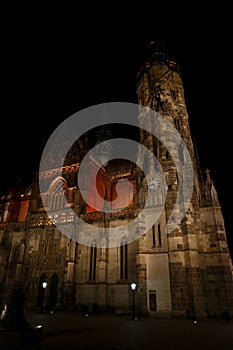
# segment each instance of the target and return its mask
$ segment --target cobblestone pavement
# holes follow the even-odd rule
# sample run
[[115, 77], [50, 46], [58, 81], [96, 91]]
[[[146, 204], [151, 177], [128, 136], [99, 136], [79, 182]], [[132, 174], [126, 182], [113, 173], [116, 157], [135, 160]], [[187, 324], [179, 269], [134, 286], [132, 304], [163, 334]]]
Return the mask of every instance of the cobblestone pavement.
[[28, 339], [27, 343], [21, 344], [19, 335], [14, 334], [6, 336], [4, 341], [0, 342], [0, 350], [32, 350], [68, 350], [69, 348], [83, 350], [97, 349], [132, 350], [148, 350], [152, 349], [173, 350], [179, 349], [180, 350], [233, 350], [233, 320], [226, 324], [224, 321], [210, 320], [199, 320], [196, 324], [192, 320], [184, 319], [162, 319], [140, 318], [134, 321], [130, 316], [104, 315], [92, 314], [88, 316], [82, 316], [78, 313], [72, 312], [57, 312], [53, 314], [43, 314], [29, 313], [28, 318], [32, 324], [39, 324], [43, 325], [43, 333], [41, 341], [35, 341], [35, 339]]

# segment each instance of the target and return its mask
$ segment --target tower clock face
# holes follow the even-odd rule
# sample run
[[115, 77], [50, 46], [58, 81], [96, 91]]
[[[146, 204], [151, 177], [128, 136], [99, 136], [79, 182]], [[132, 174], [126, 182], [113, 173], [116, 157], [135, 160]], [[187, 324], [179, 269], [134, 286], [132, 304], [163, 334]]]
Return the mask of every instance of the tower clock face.
[[160, 187], [161, 183], [161, 182], [158, 176], [154, 176], [153, 178], [149, 179], [148, 178], [147, 185], [148, 191], [151, 192], [155, 191]]

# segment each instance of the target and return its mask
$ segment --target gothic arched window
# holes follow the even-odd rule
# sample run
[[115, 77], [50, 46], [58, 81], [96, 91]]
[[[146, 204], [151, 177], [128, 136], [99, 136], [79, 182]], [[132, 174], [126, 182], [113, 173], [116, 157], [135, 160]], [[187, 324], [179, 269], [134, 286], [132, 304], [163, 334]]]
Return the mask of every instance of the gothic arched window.
[[89, 280], [95, 280], [96, 278], [96, 269], [97, 253], [97, 248], [95, 243], [94, 242], [90, 248], [90, 257], [89, 274]]
[[122, 239], [121, 241], [120, 248], [120, 279], [127, 279], [128, 277], [128, 247], [126, 239]]
[[65, 198], [64, 194], [66, 194], [67, 188], [67, 186], [65, 180], [61, 178], [58, 178], [50, 190], [50, 208], [55, 211], [64, 207], [65, 207]]

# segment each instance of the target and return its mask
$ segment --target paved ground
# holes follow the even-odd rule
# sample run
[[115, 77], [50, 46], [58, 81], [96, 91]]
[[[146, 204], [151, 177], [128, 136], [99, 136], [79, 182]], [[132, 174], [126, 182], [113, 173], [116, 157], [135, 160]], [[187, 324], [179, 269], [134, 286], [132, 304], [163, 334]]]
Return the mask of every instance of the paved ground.
[[76, 313], [57, 312], [53, 314], [38, 314], [32, 313], [28, 314], [28, 319], [34, 324], [43, 324], [43, 336], [41, 341], [24, 344], [19, 345], [19, 337], [15, 334], [5, 339], [5, 343], [0, 343], [0, 350], [13, 350], [17, 349], [24, 350], [66, 350], [71, 349], [88, 350], [92, 349], [135, 350], [148, 350], [152, 349], [159, 350], [177, 350], [200, 350], [204, 349], [219, 350], [233, 350], [233, 320], [226, 324], [222, 321], [210, 320], [199, 320], [195, 325], [192, 320], [184, 319], [159, 319], [141, 318], [137, 320], [132, 320], [130, 316], [100, 315], [90, 315], [86, 317]]

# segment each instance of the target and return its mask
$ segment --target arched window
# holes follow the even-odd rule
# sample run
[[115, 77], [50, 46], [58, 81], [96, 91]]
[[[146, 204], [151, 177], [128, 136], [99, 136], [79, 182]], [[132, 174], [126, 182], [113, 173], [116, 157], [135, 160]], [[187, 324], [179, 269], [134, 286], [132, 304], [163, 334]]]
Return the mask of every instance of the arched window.
[[162, 245], [161, 232], [161, 226], [162, 225], [158, 224], [158, 245], [161, 246]]
[[50, 190], [50, 208], [55, 211], [64, 207], [65, 207], [65, 198], [64, 194], [66, 194], [67, 186], [65, 181], [63, 180], [65, 179], [58, 178]]
[[128, 277], [128, 247], [126, 239], [122, 239], [120, 245], [120, 279], [127, 279]]
[[179, 159], [182, 165], [184, 165], [185, 160], [184, 157], [184, 148], [183, 143], [182, 141], [179, 145], [178, 151], [179, 157]]
[[152, 240], [152, 247], [158, 246], [159, 248], [162, 244], [161, 228], [161, 224], [158, 224], [156, 229], [155, 225], [152, 226], [151, 238]]
[[19, 244], [16, 244], [14, 248], [13, 254], [12, 257], [12, 262], [17, 263], [19, 258]]
[[96, 278], [96, 268], [97, 252], [97, 248], [95, 243], [94, 242], [90, 248], [90, 257], [89, 274], [89, 280], [95, 280]]
[[180, 120], [177, 118], [174, 119], [175, 126], [177, 130], [180, 130]]
[[58, 277], [57, 273], [53, 273], [53, 274], [50, 279], [49, 299], [49, 308], [50, 310], [54, 310], [56, 306], [57, 301], [58, 289]]
[[156, 236], [155, 227], [153, 224], [152, 229], [152, 246], [154, 246], [155, 248], [156, 244]]

